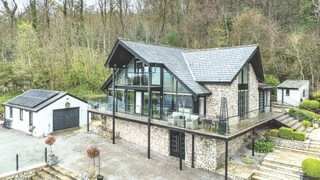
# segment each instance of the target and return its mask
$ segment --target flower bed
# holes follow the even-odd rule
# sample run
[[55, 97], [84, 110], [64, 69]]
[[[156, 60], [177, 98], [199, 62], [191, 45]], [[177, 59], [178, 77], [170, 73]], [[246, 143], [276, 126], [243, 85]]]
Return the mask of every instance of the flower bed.
[[303, 150], [308, 150], [310, 140], [302, 141], [293, 140], [280, 138], [278, 137], [272, 137], [272, 141], [275, 145], [289, 148]]

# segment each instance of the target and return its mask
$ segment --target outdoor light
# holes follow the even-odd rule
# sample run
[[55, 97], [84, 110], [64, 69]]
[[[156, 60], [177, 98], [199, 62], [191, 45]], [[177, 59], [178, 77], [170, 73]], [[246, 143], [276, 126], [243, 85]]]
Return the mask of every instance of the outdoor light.
[[116, 62], [114, 65], [114, 68], [118, 67], [117, 66]]

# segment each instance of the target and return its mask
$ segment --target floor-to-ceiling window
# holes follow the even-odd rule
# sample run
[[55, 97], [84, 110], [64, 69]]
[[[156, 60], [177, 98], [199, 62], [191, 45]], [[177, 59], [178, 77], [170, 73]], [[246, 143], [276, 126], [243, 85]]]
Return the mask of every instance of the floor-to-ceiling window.
[[240, 72], [238, 78], [238, 114], [241, 116], [239, 117], [244, 117], [244, 116], [248, 110], [248, 64], [246, 64]]

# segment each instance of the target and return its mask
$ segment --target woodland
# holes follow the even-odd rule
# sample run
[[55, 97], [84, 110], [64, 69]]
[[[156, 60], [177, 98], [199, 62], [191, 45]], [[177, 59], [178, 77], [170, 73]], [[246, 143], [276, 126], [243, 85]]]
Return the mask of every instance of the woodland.
[[85, 0], [26, 0], [22, 5], [13, 0], [0, 0], [0, 104], [22, 92], [28, 90], [29, 86], [33, 89], [43, 89], [65, 91], [84, 99], [99, 96], [104, 93], [99, 89], [111, 73], [103, 66], [117, 39], [124, 38], [151, 43], [167, 45], [191, 49], [213, 48], [254, 44], [259, 44], [266, 84], [275, 86], [287, 79], [299, 79], [310, 80], [310, 94], [317, 91], [319, 87], [320, 13], [320, 0], [94, 0], [94, 5], [89, 6]]

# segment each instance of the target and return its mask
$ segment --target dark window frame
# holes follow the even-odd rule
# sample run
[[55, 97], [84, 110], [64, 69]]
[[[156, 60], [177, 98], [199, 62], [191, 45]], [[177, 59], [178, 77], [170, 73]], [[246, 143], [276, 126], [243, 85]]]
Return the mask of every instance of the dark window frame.
[[13, 108], [11, 107], [9, 107], [10, 115], [9, 113], [11, 119], [12, 117], [13, 119]]
[[23, 120], [23, 109], [20, 109], [19, 114], [20, 116], [19, 118], [22, 122]]
[[288, 89], [286, 89], [286, 96], [290, 96], [290, 90]]
[[[33, 124], [33, 112], [29, 111], [29, 125], [32, 126]], [[31, 122], [32, 120], [32, 124]]]
[[304, 89], [303, 91], [303, 97], [307, 96], [306, 95], [306, 91]]

